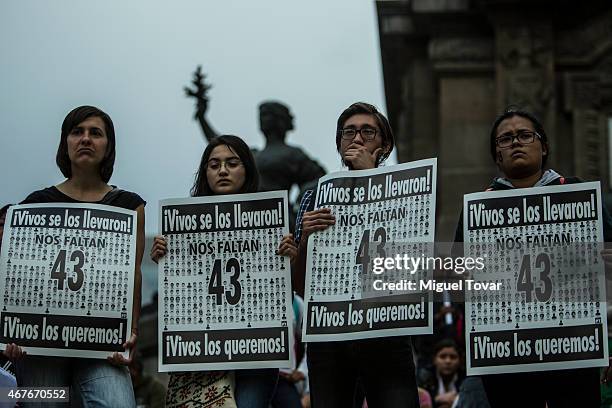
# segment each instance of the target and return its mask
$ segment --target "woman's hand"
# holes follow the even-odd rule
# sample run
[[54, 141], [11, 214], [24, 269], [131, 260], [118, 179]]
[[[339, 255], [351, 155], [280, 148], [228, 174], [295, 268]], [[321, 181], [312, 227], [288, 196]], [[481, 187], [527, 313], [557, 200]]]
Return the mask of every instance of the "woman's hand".
[[153, 245], [151, 251], [150, 255], [152, 260], [157, 264], [159, 260], [167, 254], [167, 243], [166, 239], [162, 236], [155, 236]]
[[106, 359], [113, 365], [123, 365], [128, 366], [132, 361], [134, 352], [137, 339], [137, 333], [135, 329], [133, 329], [130, 337], [123, 345], [124, 350], [129, 350], [128, 358], [125, 358], [122, 353], [115, 352]]
[[22, 358], [26, 355], [27, 355], [27, 352], [25, 351], [19, 346], [13, 343], [9, 343], [11, 344], [8, 344], [3, 352], [4, 356], [6, 357], [13, 362], [18, 360]]
[[288, 378], [289, 380], [290, 381], [294, 383], [305, 380], [305, 374], [300, 371], [296, 369], [297, 370], [294, 370]]
[[278, 248], [277, 253], [278, 255], [287, 256], [289, 257], [291, 262], [293, 262], [297, 255], [297, 247], [292, 234], [288, 234], [283, 237]]
[[286, 380], [292, 383], [296, 383], [305, 379], [305, 374], [300, 371], [296, 369], [297, 370], [294, 370], [290, 373], [282, 372], [284, 371], [279, 371], [279, 376], [283, 377]]
[[310, 394], [307, 394], [303, 396], [301, 400], [302, 408], [310, 408], [311, 406], [311, 401]]

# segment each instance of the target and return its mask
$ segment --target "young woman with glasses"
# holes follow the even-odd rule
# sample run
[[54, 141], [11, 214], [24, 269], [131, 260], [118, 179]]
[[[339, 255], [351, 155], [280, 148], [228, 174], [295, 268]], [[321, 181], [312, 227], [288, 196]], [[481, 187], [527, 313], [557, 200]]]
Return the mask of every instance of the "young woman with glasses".
[[[224, 135], [211, 140], [203, 153], [201, 161], [191, 193], [195, 197], [230, 194], [253, 193], [258, 192], [259, 177], [253, 156], [249, 148], [243, 140], [236, 136]], [[254, 370], [235, 370], [235, 398], [238, 408], [267, 408], [274, 391], [278, 377], [278, 369], [258, 369]], [[288, 256], [293, 260], [297, 251], [292, 234], [288, 234], [282, 239], [277, 252], [278, 256]], [[152, 260], [157, 263], [167, 252], [167, 244], [164, 238], [156, 235], [151, 253]], [[194, 376], [198, 373], [178, 373], [173, 375], [185, 377]]]
[[[546, 164], [551, 151], [546, 133], [540, 121], [530, 112], [510, 107], [494, 121], [490, 134], [490, 153], [502, 175], [494, 180], [486, 191], [570, 184], [582, 181], [576, 177], [564, 177], [552, 169], [547, 169]], [[491, 408], [519, 407], [532, 408], [547, 406], [551, 408], [568, 407], [600, 407], [599, 368], [576, 369], [489, 375], [481, 376]], [[612, 224], [605, 206], [602, 210], [605, 242], [612, 240]], [[455, 237], [455, 242], [463, 242], [463, 217], [461, 215]], [[608, 266], [612, 266], [612, 258], [609, 252], [604, 250], [601, 255]]]

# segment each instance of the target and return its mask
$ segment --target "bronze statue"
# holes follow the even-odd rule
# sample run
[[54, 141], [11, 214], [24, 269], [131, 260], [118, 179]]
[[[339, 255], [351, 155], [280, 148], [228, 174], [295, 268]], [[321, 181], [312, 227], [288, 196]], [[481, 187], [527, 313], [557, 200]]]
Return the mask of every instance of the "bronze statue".
[[[293, 129], [293, 118], [287, 106], [279, 102], [273, 101], [267, 101], [259, 104], [260, 122], [260, 128], [266, 139], [266, 145], [263, 150], [253, 150], [260, 176], [260, 191], [285, 190], [290, 191], [293, 185], [297, 184], [301, 190], [314, 185], [317, 179], [325, 174], [325, 170], [315, 161], [310, 158], [298, 147], [287, 145], [285, 141], [287, 133]], [[209, 101], [207, 93], [211, 86], [204, 83], [205, 76], [201, 71], [201, 66], [197, 66], [192, 83], [195, 89], [184, 87], [187, 96], [196, 98], [196, 110], [195, 117], [198, 121], [207, 140], [209, 141], [218, 135], [209, 124], [205, 116]]]

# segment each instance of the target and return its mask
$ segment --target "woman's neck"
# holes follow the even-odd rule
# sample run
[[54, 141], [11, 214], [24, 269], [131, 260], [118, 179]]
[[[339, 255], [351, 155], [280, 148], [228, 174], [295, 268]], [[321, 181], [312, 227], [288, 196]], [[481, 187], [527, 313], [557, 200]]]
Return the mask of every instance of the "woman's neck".
[[56, 186], [61, 192], [79, 201], [99, 201], [113, 188], [100, 178], [99, 172], [93, 173], [85, 173], [79, 172], [63, 182]]
[[528, 176], [514, 179], [515, 178], [507, 177], [507, 180], [511, 182], [514, 187], [519, 188], [525, 188], [532, 187], [542, 178], [543, 172], [540, 168], [537, 172]]

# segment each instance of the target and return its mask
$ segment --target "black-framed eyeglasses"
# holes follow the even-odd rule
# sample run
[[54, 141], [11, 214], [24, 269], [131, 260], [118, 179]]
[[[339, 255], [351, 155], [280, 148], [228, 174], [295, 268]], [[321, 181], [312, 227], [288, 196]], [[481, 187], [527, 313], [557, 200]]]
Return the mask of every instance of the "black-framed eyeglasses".
[[340, 131], [342, 138], [346, 140], [350, 140], [354, 139], [357, 133], [360, 133], [363, 139], [367, 141], [371, 141], [375, 138], [378, 131], [376, 128], [368, 127], [364, 127], [360, 129], [350, 128], [345, 128]]
[[515, 139], [522, 145], [530, 144], [535, 141], [536, 137], [541, 139], [541, 136], [537, 132], [533, 131], [523, 131], [516, 134], [508, 134], [497, 137], [495, 140], [497, 146], [502, 149], [509, 148], [513, 145]]

